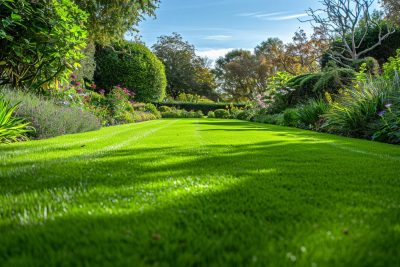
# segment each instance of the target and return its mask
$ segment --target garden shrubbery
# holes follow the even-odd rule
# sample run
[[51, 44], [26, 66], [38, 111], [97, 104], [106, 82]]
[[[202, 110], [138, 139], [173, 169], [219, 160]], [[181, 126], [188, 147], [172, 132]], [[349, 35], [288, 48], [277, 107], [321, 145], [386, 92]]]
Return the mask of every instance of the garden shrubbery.
[[238, 108], [245, 108], [247, 104], [243, 104], [221, 103], [198, 103], [178, 102], [153, 102], [156, 106], [161, 107], [161, 106], [179, 109], [182, 109], [188, 111], [201, 111], [205, 114], [206, 114], [211, 111], [214, 111], [220, 109], [226, 109], [230, 107], [231, 106]]
[[114, 48], [97, 46], [95, 57], [97, 65], [94, 77], [96, 84], [101, 88], [107, 89], [119, 84], [135, 94], [136, 101], [146, 102], [157, 101], [161, 101], [165, 97], [166, 83], [166, 78], [164, 66], [160, 60], [146, 47], [139, 43], [134, 43], [124, 42], [122, 45], [115, 45]]
[[204, 115], [202, 111], [190, 111], [182, 110], [174, 108], [167, 109], [163, 108], [163, 110], [161, 113], [162, 118], [203, 118]]
[[29, 132], [29, 137], [37, 138], [39, 139], [52, 137], [61, 135], [96, 130], [101, 127], [100, 121], [96, 116], [89, 112], [83, 110], [78, 107], [62, 106], [57, 105], [53, 100], [40, 97], [24, 92], [12, 90], [7, 90], [3, 91], [5, 99], [14, 105], [20, 103], [18, 107], [15, 111], [16, 116], [23, 118], [36, 130]]

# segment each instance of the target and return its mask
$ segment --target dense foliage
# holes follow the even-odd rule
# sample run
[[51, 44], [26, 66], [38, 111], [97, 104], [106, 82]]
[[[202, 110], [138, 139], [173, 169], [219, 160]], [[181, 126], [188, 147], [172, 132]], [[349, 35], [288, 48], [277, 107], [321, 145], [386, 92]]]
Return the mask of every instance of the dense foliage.
[[154, 16], [156, 8], [158, 7], [159, 0], [78, 0], [73, 0], [77, 5], [89, 15], [88, 24], [89, 36], [91, 40], [104, 45], [110, 44], [116, 41], [123, 40], [125, 33], [129, 31], [135, 31], [135, 26], [146, 16]]
[[301, 75], [294, 78], [289, 81], [286, 85], [290, 88], [295, 89], [288, 95], [289, 101], [288, 99], [289, 104], [297, 104], [302, 102], [310, 98], [320, 98], [324, 97], [326, 93], [333, 94], [337, 94], [339, 90], [351, 85], [357, 73], [354, 70], [346, 68], [340, 68], [334, 67], [332, 68], [328, 68], [320, 72], [308, 74]]
[[177, 102], [172, 103], [164, 102], [155, 102], [154, 104], [158, 106], [162, 106], [173, 107], [178, 109], [182, 109], [188, 111], [201, 111], [205, 114], [206, 114], [210, 111], [214, 111], [218, 109], [226, 109], [230, 107], [231, 106], [238, 108], [243, 108], [247, 105], [246, 104], [242, 104], [222, 103], [197, 103]]
[[15, 112], [16, 116], [23, 118], [35, 128], [35, 131], [30, 132], [29, 136], [37, 139], [48, 138], [60, 135], [82, 132], [96, 130], [100, 128], [101, 126], [100, 120], [93, 114], [78, 107], [62, 106], [56, 104], [53, 100], [35, 96], [35, 95], [13, 90], [4, 90], [4, 98], [13, 105], [20, 103]]
[[5, 0], [0, 2], [0, 83], [4, 84], [9, 83], [14, 87], [19, 87], [24, 86], [36, 88], [63, 76], [66, 71], [71, 71], [78, 66], [78, 64], [82, 57], [81, 49], [85, 47], [87, 34], [84, 24], [87, 18], [86, 14], [77, 7], [72, 0], [40, 0], [36, 1], [20, 0], [16, 1], [10, 0]]
[[208, 97], [213, 99], [218, 98], [215, 91], [216, 87], [215, 79], [209, 68], [209, 63], [207, 60], [196, 55], [195, 47], [186, 41], [184, 41], [182, 36], [174, 32], [171, 36], [162, 36], [158, 38], [158, 42], [152, 47], [154, 52], [163, 63], [165, 67], [167, 79], [167, 94], [175, 98], [183, 93], [196, 94]]
[[107, 47], [98, 47], [96, 54], [96, 58], [97, 66], [95, 74], [95, 81], [98, 87], [106, 89], [111, 88], [118, 84], [125, 86], [134, 94], [137, 101], [149, 102], [154, 101], [160, 101], [165, 97], [166, 79], [164, 67], [160, 60], [147, 48], [143, 45], [139, 43], [133, 43], [125, 42], [124, 44], [116, 45], [114, 49]]

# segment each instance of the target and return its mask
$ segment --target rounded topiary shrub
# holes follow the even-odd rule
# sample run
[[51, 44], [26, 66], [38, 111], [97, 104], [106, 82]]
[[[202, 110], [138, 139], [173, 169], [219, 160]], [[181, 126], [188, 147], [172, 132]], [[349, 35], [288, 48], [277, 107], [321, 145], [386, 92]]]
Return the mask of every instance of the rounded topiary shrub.
[[165, 97], [166, 83], [166, 78], [164, 66], [160, 60], [146, 47], [143, 44], [126, 42], [121, 45], [116, 45], [113, 49], [109, 47], [97, 47], [95, 56], [96, 64], [96, 69], [94, 77], [96, 83], [98, 87], [103, 89], [108, 90], [114, 86], [119, 84], [127, 88], [135, 93], [135, 100], [143, 102], [161, 101]]

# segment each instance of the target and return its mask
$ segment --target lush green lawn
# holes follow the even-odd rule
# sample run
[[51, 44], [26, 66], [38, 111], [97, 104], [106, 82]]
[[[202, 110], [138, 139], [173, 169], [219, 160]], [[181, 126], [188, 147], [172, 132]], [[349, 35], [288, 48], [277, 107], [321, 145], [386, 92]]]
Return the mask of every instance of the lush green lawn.
[[136, 266], [365, 266], [400, 266], [400, 147], [344, 138], [287, 128], [235, 121], [213, 120], [163, 120], [108, 128], [96, 132], [66, 136], [48, 140], [0, 146], [0, 266], [77, 266], [81, 265]]

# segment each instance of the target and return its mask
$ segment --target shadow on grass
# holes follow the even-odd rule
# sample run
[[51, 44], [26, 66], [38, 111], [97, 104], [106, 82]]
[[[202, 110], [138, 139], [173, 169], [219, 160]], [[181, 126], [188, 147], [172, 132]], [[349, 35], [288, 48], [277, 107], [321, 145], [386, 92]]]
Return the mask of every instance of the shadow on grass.
[[[86, 158], [67, 157], [35, 162], [35, 168], [29, 168], [33, 162], [17, 162], [9, 167], [18, 171], [3, 176], [0, 181], [0, 194], [30, 198], [34, 195], [40, 199], [40, 194], [52, 189], [50, 196], [41, 200], [51, 202], [54, 213], [61, 212], [54, 220], [20, 226], [18, 214], [24, 211], [24, 202], [14, 202], [13, 213], [0, 208], [0, 217], [15, 219], [0, 225], [0, 265], [30, 265], [75, 266], [79, 265], [150, 266], [293, 266], [293, 256], [299, 266], [312, 266], [313, 262], [321, 266], [396, 266], [399, 262], [397, 255], [400, 243], [397, 227], [400, 216], [398, 205], [400, 198], [398, 169], [389, 161], [383, 162], [371, 157], [357, 158], [353, 154], [333, 148], [320, 141], [306, 143], [300, 140], [259, 142], [251, 144], [207, 145], [185, 149], [173, 146], [122, 149]], [[70, 212], [61, 213], [62, 202], [55, 201], [67, 189], [83, 185], [85, 194], [70, 198], [66, 204], [72, 207]], [[80, 150], [76, 146], [68, 150]]]

